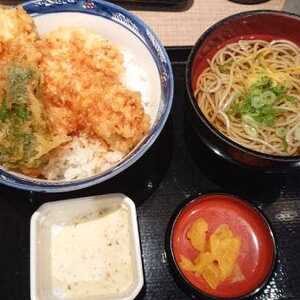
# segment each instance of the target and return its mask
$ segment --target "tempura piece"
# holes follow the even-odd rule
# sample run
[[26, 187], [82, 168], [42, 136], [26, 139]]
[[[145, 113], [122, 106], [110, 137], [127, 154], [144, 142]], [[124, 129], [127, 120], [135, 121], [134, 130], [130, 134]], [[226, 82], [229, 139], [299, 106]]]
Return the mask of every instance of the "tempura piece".
[[97, 138], [109, 149], [128, 153], [143, 137], [149, 129], [150, 119], [145, 113], [142, 105], [140, 93], [128, 90], [121, 82], [121, 78], [124, 71], [122, 66], [123, 58], [120, 51], [108, 41], [102, 39], [97, 35], [82, 29], [66, 28], [60, 28], [44, 37], [37, 45], [42, 54], [41, 62], [39, 66], [43, 76], [44, 91], [43, 97], [49, 117], [56, 131], [73, 136], [83, 132], [93, 138]]
[[15, 41], [20, 38], [25, 38], [29, 40], [35, 38], [33, 21], [31, 17], [25, 12], [21, 6], [15, 8], [8, 6], [0, 5], [0, 40], [3, 42]]
[[34, 44], [38, 37], [32, 18], [24, 11], [22, 7], [18, 7], [14, 8], [10, 6], [6, 6], [0, 5], [0, 66], [2, 70], [2, 66], [12, 61], [20, 63], [36, 64], [41, 56], [35, 47]]
[[0, 102], [0, 164], [10, 169], [22, 172], [29, 175], [36, 175], [37, 171], [46, 161], [46, 156], [50, 151], [69, 140], [64, 135], [56, 136], [50, 132], [46, 118], [43, 111], [41, 102], [36, 98], [39, 88], [39, 74], [37, 70], [26, 66], [11, 64], [1, 71], [6, 79]]
[[1, 70], [0, 75], [0, 164], [5, 167], [32, 176], [38, 176], [40, 167], [47, 162], [47, 157], [51, 151], [67, 141], [69, 139], [64, 135], [57, 136], [51, 133], [47, 118], [44, 113], [45, 110], [40, 99], [41, 93], [41, 75], [38, 69], [38, 63], [41, 56], [39, 52], [35, 47], [35, 43], [38, 38], [32, 18], [20, 7], [12, 8], [13, 7], [0, 6], [0, 66]]

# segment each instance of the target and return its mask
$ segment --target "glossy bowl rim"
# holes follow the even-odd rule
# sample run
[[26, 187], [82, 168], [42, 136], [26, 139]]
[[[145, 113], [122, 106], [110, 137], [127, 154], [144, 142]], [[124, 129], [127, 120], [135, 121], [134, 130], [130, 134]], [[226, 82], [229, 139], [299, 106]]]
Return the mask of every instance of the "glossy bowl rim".
[[[215, 29], [219, 28], [225, 23], [230, 20], [241, 19], [239, 18], [244, 17], [258, 15], [273, 15], [284, 16], [290, 18], [298, 19], [300, 26], [300, 15], [284, 11], [268, 10], [252, 10], [231, 15], [215, 23], [206, 30], [199, 38], [193, 47], [189, 55], [187, 62], [185, 73], [185, 81], [186, 89], [188, 94], [189, 102], [192, 106], [194, 112], [196, 113], [197, 117], [205, 126], [210, 132], [212, 134], [225, 144], [226, 144], [242, 152], [255, 157], [258, 158], [270, 161], [285, 162], [300, 162], [300, 155], [294, 156], [284, 156], [267, 154], [253, 150], [249, 148], [243, 146], [227, 137], [213, 126], [207, 119], [199, 107], [193, 93], [192, 84], [192, 67], [196, 56], [198, 52], [202, 45], [205, 41]], [[226, 159], [230, 160], [232, 162], [236, 163], [238, 162], [231, 157], [232, 156], [226, 155]]]
[[[136, 146], [137, 148], [128, 153], [122, 160], [111, 168], [99, 174], [78, 180], [64, 181], [37, 180], [28, 176], [20, 176], [16, 173], [7, 171], [1, 168], [0, 171], [0, 183], [10, 187], [31, 191], [53, 193], [73, 191], [83, 189], [101, 183], [114, 177], [128, 168], [141, 158], [149, 149], [157, 139], [165, 125], [170, 113], [172, 107], [174, 94], [174, 78], [171, 61], [162, 43], [153, 31], [144, 21], [134, 14], [123, 8], [115, 4], [102, 0], [92, 0], [96, 3], [104, 7], [111, 8], [128, 16], [137, 24], [141, 27], [146, 29], [154, 38], [157, 44], [158, 50], [164, 57], [166, 61], [165, 66], [169, 76], [167, 83], [169, 90], [169, 97], [166, 97], [162, 91], [161, 99], [165, 99], [166, 103], [165, 107], [160, 116], [153, 125], [148, 135]], [[96, 11], [90, 11], [82, 7], [78, 8], [75, 6], [84, 2], [81, 0], [77, 2], [73, 1], [54, 6], [55, 12], [46, 12], [41, 14], [58, 14], [62, 12], [75, 12], [83, 14], [89, 14], [104, 18]], [[129, 31], [139, 39], [144, 45], [150, 53], [150, 55], [154, 58], [153, 54], [150, 50], [147, 43], [143, 41], [131, 30], [124, 26], [125, 29]], [[24, 2], [20, 5], [26, 10], [26, 6], [41, 2], [38, 0]], [[28, 12], [33, 17], [37, 16], [39, 12]], [[154, 63], [157, 69], [159, 64], [154, 59]], [[76, 5], [70, 7], [67, 5]]]
[[[193, 293], [200, 297], [205, 297], [211, 300], [240, 300], [247, 299], [257, 294], [266, 286], [274, 272], [277, 263], [278, 251], [277, 242], [271, 224], [265, 214], [258, 208], [248, 200], [242, 197], [237, 194], [228, 193], [224, 192], [210, 192], [206, 193], [201, 193], [195, 196], [191, 196], [177, 207], [173, 213], [168, 224], [165, 241], [165, 247], [167, 258], [171, 267], [174, 272], [176, 277], [181, 280], [180, 284], [182, 284], [189, 289], [188, 294]], [[180, 217], [182, 213], [187, 207], [193, 203], [202, 201], [204, 197], [204, 199], [208, 196], [216, 196], [221, 195], [236, 199], [246, 205], [250, 209], [254, 211], [262, 220], [265, 224], [270, 235], [272, 241], [273, 249], [274, 253], [270, 270], [266, 275], [262, 282], [258, 286], [251, 290], [246, 294], [233, 298], [215, 296], [205, 292], [200, 289], [192, 284], [184, 275], [177, 263], [175, 257], [172, 245], [173, 235], [175, 225]]]

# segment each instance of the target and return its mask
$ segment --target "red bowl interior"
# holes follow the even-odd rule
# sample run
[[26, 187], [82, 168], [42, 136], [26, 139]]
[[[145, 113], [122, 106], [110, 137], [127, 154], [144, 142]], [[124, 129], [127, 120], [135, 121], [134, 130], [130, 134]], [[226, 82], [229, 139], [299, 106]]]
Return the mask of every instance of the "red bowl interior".
[[243, 39], [257, 39], [257, 38], [265, 40], [282, 39], [286, 39], [292, 41], [300, 46], [300, 17], [288, 14], [288, 13], [265, 11], [259, 11], [257, 12], [252, 12], [235, 15], [218, 23], [209, 30], [198, 43], [199, 47], [193, 59], [191, 74], [191, 78], [192, 90], [195, 90], [196, 82], [198, 77], [208, 65], [206, 60], [213, 57], [216, 52], [227, 44]]
[[[193, 287], [200, 291], [216, 297], [231, 298], [236, 298], [250, 294], [265, 283], [272, 271], [275, 259], [275, 245], [273, 236], [270, 228], [264, 217], [255, 209], [247, 203], [234, 196], [222, 194], [212, 194], [201, 196], [184, 207], [177, 218], [173, 227], [171, 239], [171, 246], [176, 263], [181, 273]], [[191, 245], [189, 240], [186, 237], [187, 232], [195, 220], [200, 217], [205, 219], [209, 227], [208, 235], [210, 235], [222, 224], [228, 224], [234, 234], [239, 236], [242, 241], [238, 262], [245, 279], [240, 282], [233, 283], [229, 280], [226, 280], [218, 286], [215, 290], [210, 288], [203, 278], [195, 275], [192, 272], [181, 270], [178, 264], [180, 261], [180, 255], [183, 255], [190, 259], [195, 259], [198, 253]]]

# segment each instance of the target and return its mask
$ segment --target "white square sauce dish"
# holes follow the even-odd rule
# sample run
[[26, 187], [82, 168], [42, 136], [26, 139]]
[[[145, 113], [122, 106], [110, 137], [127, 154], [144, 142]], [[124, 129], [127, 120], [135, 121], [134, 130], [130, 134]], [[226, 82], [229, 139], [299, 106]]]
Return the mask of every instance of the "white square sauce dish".
[[30, 252], [31, 270], [30, 275], [32, 300], [129, 300], [136, 298], [142, 287], [144, 282], [136, 209], [133, 201], [121, 194], [109, 194], [101, 196], [96, 196], [45, 203], [34, 213], [31, 219], [31, 241]]

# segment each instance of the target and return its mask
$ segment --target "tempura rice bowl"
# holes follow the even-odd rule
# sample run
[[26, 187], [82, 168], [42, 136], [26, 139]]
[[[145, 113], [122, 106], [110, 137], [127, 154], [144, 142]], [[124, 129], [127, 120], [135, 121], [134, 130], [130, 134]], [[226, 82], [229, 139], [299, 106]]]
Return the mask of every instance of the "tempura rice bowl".
[[[127, 168], [140, 158], [151, 146], [160, 133], [166, 121], [171, 108], [173, 93], [173, 76], [170, 61], [163, 47], [152, 31], [140, 20], [125, 10], [115, 5], [100, 0], [92, 2], [88, 1], [84, 2], [70, 1], [66, 3], [51, 1], [34, 1], [23, 4], [24, 9], [33, 17], [38, 32], [41, 36], [60, 27], [70, 27], [83, 28], [93, 33], [99, 34], [103, 38], [108, 40], [118, 47], [123, 56], [125, 72], [123, 81], [127, 88], [139, 91], [145, 112], [150, 116], [150, 130], [142, 140], [124, 158], [120, 153], [112, 152], [104, 153], [96, 174], [88, 169], [94, 164], [93, 159], [96, 151], [100, 152], [99, 147], [93, 153], [93, 145], [85, 145], [86, 141], [79, 138], [75, 141], [71, 151], [67, 149], [65, 155], [65, 159], [61, 157], [55, 160], [53, 164], [55, 171], [47, 180], [34, 178], [17, 173], [1, 169], [0, 182], [9, 186], [29, 190], [47, 192], [63, 192], [81, 189], [104, 181], [113, 177]], [[68, 176], [73, 179], [78, 174], [79, 179], [68, 180]], [[63, 172], [62, 180], [57, 180]], [[51, 181], [51, 176], [56, 179]]]

